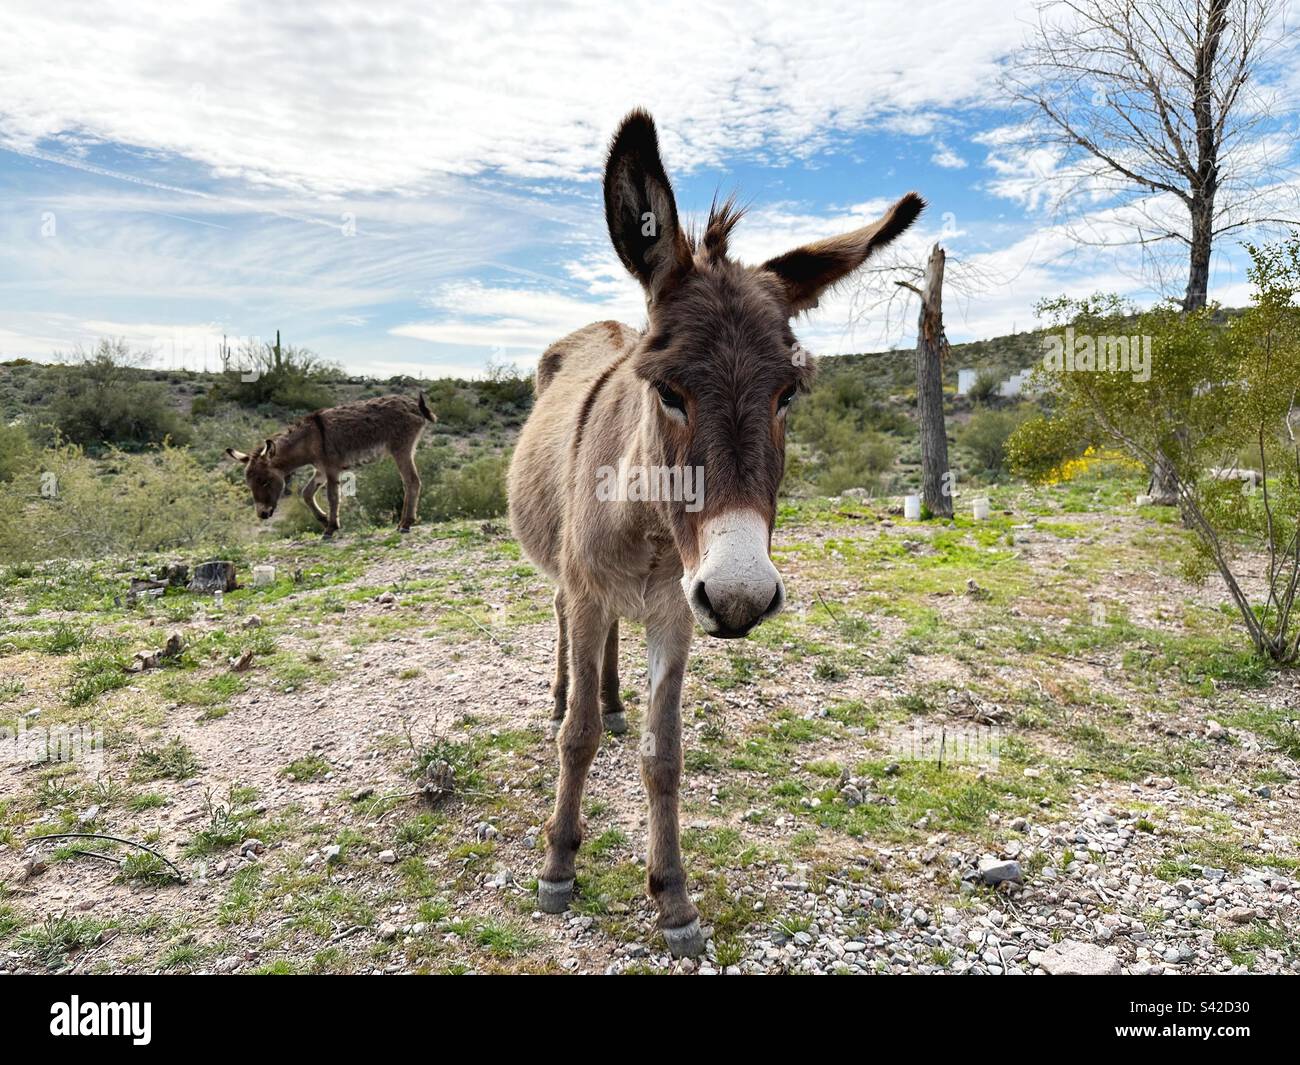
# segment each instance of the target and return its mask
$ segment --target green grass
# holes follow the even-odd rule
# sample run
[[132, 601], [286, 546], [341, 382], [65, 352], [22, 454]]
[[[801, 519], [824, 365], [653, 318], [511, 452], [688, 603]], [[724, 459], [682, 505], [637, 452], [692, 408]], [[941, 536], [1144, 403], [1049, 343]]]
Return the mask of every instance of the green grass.
[[331, 767], [327, 761], [318, 755], [313, 754], [293, 761], [281, 771], [282, 775], [293, 781], [301, 782], [314, 780], [324, 776], [331, 771]]
[[152, 781], [162, 779], [185, 780], [195, 775], [201, 767], [190, 748], [177, 736], [160, 745], [143, 748], [136, 756], [134, 771], [140, 779]]
[[36, 959], [50, 968], [62, 968], [72, 952], [93, 946], [99, 941], [99, 937], [110, 927], [109, 923], [86, 917], [52, 916], [46, 918], [39, 924], [30, 926], [18, 934], [18, 942], [24, 948], [32, 952]]

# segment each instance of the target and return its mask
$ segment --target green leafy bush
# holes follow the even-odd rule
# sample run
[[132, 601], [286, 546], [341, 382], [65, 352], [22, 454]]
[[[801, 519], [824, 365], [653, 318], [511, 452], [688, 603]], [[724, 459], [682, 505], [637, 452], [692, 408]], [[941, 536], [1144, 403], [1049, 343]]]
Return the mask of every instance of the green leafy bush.
[[[437, 521], [498, 516], [506, 511], [506, 476], [509, 454], [483, 451], [461, 457], [449, 443], [439, 442], [416, 451], [416, 462], [423, 483], [418, 511], [420, 521]], [[358, 471], [356, 483], [356, 504], [363, 522], [379, 525], [394, 524], [400, 513], [403, 497], [403, 485], [394, 463], [386, 458]]]
[[193, 410], [196, 415], [212, 415], [222, 403], [233, 402], [245, 407], [264, 408], [286, 412], [309, 411], [331, 406], [336, 402], [333, 384], [339, 373], [339, 369], [305, 348], [281, 344], [277, 335], [276, 343], [248, 342], [231, 359], [232, 367], [221, 375], [207, 394], [195, 400]]
[[22, 424], [7, 425], [0, 422], [0, 482], [8, 482], [26, 470], [31, 470], [37, 451]]
[[56, 390], [48, 410], [63, 439], [89, 449], [116, 447], [135, 450], [169, 441], [180, 445], [188, 440], [190, 431], [171, 404], [166, 386], [145, 380], [139, 367], [142, 357], [133, 355], [123, 340], [102, 339], [91, 353], [78, 353], [72, 362], [55, 368]]
[[142, 453], [113, 452], [97, 463], [75, 444], [39, 453], [35, 467], [0, 485], [0, 556], [10, 562], [29, 562], [55, 558], [90, 558], [223, 544], [239, 539], [248, 522], [248, 509], [240, 488], [202, 468], [188, 450], [166, 446]]
[[[1184, 521], [1195, 533], [1196, 555], [1187, 561], [1190, 576], [1219, 572], [1257, 653], [1281, 665], [1300, 662], [1300, 500], [1300, 282], [1300, 235], [1263, 249], [1248, 246], [1253, 262], [1247, 274], [1255, 289], [1251, 308], [1225, 322], [1214, 307], [1186, 314], [1176, 305], [1163, 305], [1136, 315], [1117, 297], [1054, 301], [1042, 306], [1061, 326], [1072, 326], [1076, 353], [1080, 342], [1117, 337], [1150, 337], [1149, 364], [1139, 370], [1111, 365], [1045, 374], [1051, 417], [1029, 423], [1010, 448], [1018, 468], [1042, 468], [1050, 454], [1076, 453], [1092, 441], [1104, 442], [1151, 469], [1160, 461], [1170, 471]], [[1263, 581], [1244, 585], [1237, 576], [1262, 555]], [[1243, 457], [1254, 474], [1245, 482], [1236, 475]]]
[[995, 371], [986, 369], [979, 372], [968, 393], [970, 400], [976, 404], [987, 404], [998, 397], [1002, 381], [1002, 375]]
[[846, 367], [821, 374], [809, 394], [798, 398], [790, 411], [790, 441], [794, 445], [788, 477], [793, 484], [802, 481], [821, 494], [836, 495], [852, 488], [880, 489], [897, 456], [897, 442], [886, 433], [911, 429], [905, 414], [883, 401], [864, 381], [858, 369]]
[[1010, 410], [985, 409], [975, 412], [957, 434], [958, 444], [969, 452], [979, 471], [988, 476], [995, 476], [1004, 473], [1007, 468], [1006, 446], [1013, 433], [1032, 416], [1031, 408], [1020, 407]]

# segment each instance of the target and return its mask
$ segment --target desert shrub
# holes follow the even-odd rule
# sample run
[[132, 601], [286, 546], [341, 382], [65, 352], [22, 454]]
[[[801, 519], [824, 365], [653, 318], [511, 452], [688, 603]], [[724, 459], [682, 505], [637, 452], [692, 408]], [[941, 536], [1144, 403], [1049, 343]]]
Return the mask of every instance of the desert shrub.
[[1082, 455], [1091, 444], [1095, 435], [1081, 418], [1068, 412], [1058, 412], [1051, 414], [1039, 414], [1031, 416], [1020, 423], [1006, 442], [1005, 451], [1008, 468], [1013, 475], [1035, 482], [1046, 482], [1052, 479], [1052, 473], [1068, 461]]
[[974, 404], [987, 404], [998, 396], [1002, 381], [1002, 376], [994, 370], [981, 370], [978, 374], [968, 393], [969, 397]]
[[249, 341], [229, 360], [232, 367], [221, 374], [207, 394], [195, 400], [193, 410], [196, 415], [214, 414], [222, 403], [234, 402], [242, 406], [286, 412], [299, 412], [331, 406], [335, 401], [333, 385], [339, 374], [338, 368], [305, 348], [281, 344], [277, 335], [276, 343]]
[[[1255, 290], [1250, 308], [1225, 323], [1213, 307], [1185, 314], [1177, 305], [1162, 305], [1135, 316], [1117, 297], [1054, 301], [1042, 307], [1060, 323], [1074, 326], [1073, 336], [1092, 346], [1096, 337], [1148, 337], [1150, 357], [1144, 367], [1100, 366], [1046, 375], [1052, 416], [1031, 430], [1041, 447], [1057, 434], [1056, 447], [1077, 450], [1082, 438], [1100, 440], [1150, 469], [1162, 463], [1171, 475], [1184, 521], [1194, 532], [1195, 554], [1187, 559], [1189, 576], [1202, 577], [1218, 571], [1258, 655], [1279, 664], [1300, 664], [1300, 626], [1296, 610], [1300, 581], [1300, 442], [1295, 409], [1300, 380], [1300, 234], [1264, 249], [1247, 245], [1253, 262], [1247, 274]], [[1259, 488], [1210, 474], [1233, 466], [1242, 455], [1252, 458]], [[1262, 590], [1238, 579], [1264, 557]]]
[[55, 368], [55, 393], [49, 405], [50, 416], [65, 440], [91, 450], [114, 447], [135, 450], [165, 442], [186, 443], [190, 431], [171, 404], [166, 386], [145, 380], [140, 368], [146, 357], [133, 354], [122, 340], [101, 339], [92, 352], [76, 352], [70, 362]]
[[493, 408], [499, 417], [508, 421], [515, 420], [531, 408], [533, 396], [533, 379], [531, 375], [523, 375], [512, 365], [489, 364], [485, 378], [474, 383], [482, 402]]
[[10, 481], [25, 470], [30, 470], [35, 459], [36, 449], [22, 424], [7, 425], [0, 422], [0, 482]]
[[437, 430], [446, 433], [458, 433], [470, 431], [481, 427], [489, 420], [490, 412], [478, 403], [477, 395], [460, 382], [449, 379], [442, 379], [431, 382], [425, 389], [426, 400], [430, 408], [438, 417]]
[[809, 395], [798, 397], [790, 413], [790, 441], [794, 445], [790, 474], [791, 481], [804, 481], [820, 493], [834, 495], [851, 488], [880, 489], [885, 473], [893, 467], [897, 454], [897, 444], [886, 432], [909, 428], [906, 416], [881, 400], [857, 372], [831, 371], [820, 376]]
[[971, 454], [978, 471], [988, 476], [995, 476], [1007, 471], [1006, 444], [1017, 428], [1032, 416], [1031, 408], [1021, 407], [1011, 410], [984, 409], [974, 413], [957, 434], [957, 442]]
[[[498, 516], [506, 511], [506, 478], [509, 454], [483, 449], [462, 456], [447, 442], [439, 441], [416, 451], [416, 463], [423, 482], [418, 512], [420, 521], [437, 521]], [[402, 506], [403, 486], [395, 465], [390, 459], [381, 459], [357, 471], [355, 499], [341, 501], [344, 525], [387, 525], [396, 523]], [[294, 531], [310, 531], [320, 527], [304, 506], [300, 515], [295, 507], [287, 520]], [[323, 489], [317, 499], [325, 506]]]
[[96, 462], [75, 444], [38, 453], [36, 466], [0, 485], [0, 556], [11, 562], [28, 562], [54, 558], [88, 558], [225, 544], [238, 537], [248, 519], [241, 491], [226, 480], [203, 469], [187, 449], [165, 446], [141, 453], [113, 452]]
[[422, 494], [420, 515], [428, 520], [445, 520], [457, 518], [487, 518], [505, 513], [507, 505], [506, 479], [510, 455], [503, 453], [481, 454], [460, 467], [447, 470], [428, 494], [427, 502]]

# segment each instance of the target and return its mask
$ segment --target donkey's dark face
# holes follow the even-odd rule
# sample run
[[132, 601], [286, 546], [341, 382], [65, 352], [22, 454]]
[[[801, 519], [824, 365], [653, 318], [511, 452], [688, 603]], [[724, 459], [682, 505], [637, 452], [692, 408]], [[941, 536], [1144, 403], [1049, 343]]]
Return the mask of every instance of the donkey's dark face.
[[682, 500], [665, 503], [684, 572], [683, 589], [699, 624], [707, 634], [727, 638], [741, 636], [783, 607], [784, 587], [770, 557], [770, 540], [784, 465], [785, 422], [793, 398], [812, 378], [811, 360], [797, 344], [789, 323], [796, 314], [815, 306], [822, 291], [844, 278], [876, 250], [907, 229], [924, 204], [912, 193], [897, 202], [877, 223], [844, 236], [811, 244], [752, 268], [728, 259], [727, 240], [740, 215], [730, 203], [714, 208], [701, 237], [686, 235], [679, 223], [674, 197], [660, 158], [653, 123], [644, 112], [633, 112], [624, 122], [611, 147], [605, 178], [606, 218], [614, 248], [646, 290], [650, 327], [635, 357], [635, 370], [646, 383], [642, 432], [658, 462], [671, 471], [703, 471], [702, 505], [691, 509]]
[[784, 472], [786, 419], [794, 396], [811, 380], [812, 367], [797, 345], [776, 287], [760, 271], [725, 261], [705, 261], [651, 309], [648, 338], [636, 359], [636, 370], [646, 384], [644, 433], [655, 461], [668, 470], [693, 470], [697, 502], [692, 508], [679, 501], [666, 503], [687, 582], [686, 592], [700, 622], [712, 636], [741, 637], [762, 619], [781, 610], [785, 589], [767, 555], [779, 486]]
[[270, 439], [255, 453], [250, 455], [231, 449], [227, 449], [228, 456], [245, 464], [245, 481], [252, 494], [255, 512], [260, 519], [267, 520], [273, 516], [279, 501], [285, 493], [286, 481], [284, 474], [271, 463], [270, 458], [274, 451], [274, 442]]

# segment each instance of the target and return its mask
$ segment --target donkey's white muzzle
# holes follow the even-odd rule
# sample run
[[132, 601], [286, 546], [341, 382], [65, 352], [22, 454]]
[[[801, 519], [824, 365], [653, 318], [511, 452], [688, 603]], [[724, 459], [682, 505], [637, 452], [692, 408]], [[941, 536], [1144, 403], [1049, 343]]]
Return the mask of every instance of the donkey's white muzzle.
[[697, 621], [708, 635], [723, 638], [742, 637], [763, 620], [778, 613], [784, 605], [784, 588], [779, 574], [768, 556], [769, 532], [767, 521], [755, 511], [737, 510], [710, 519], [701, 530], [701, 559], [697, 570], [683, 576], [682, 585]]

